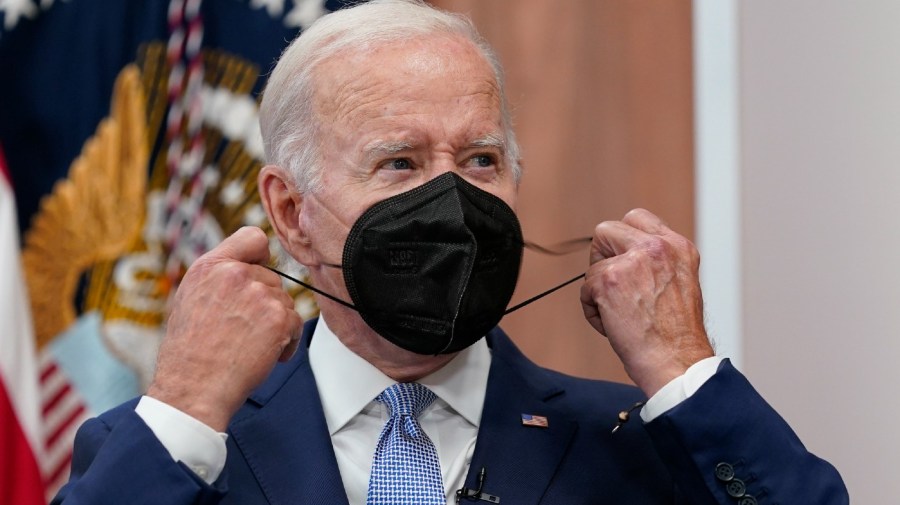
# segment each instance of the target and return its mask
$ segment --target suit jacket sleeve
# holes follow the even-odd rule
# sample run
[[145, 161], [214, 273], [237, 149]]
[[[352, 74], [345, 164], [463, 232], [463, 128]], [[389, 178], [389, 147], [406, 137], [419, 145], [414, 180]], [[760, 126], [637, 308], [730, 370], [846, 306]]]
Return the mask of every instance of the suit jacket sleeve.
[[175, 462], [142, 419], [134, 411], [135, 402], [130, 402], [99, 417], [88, 421], [77, 431], [70, 480], [50, 504], [80, 505], [123, 504], [217, 504], [224, 495], [224, 473], [214, 487], [208, 485], [182, 464]]
[[811, 504], [848, 504], [849, 500], [846, 489], [838, 473], [830, 464], [808, 452], [788, 425], [726, 359], [715, 375], [687, 400], [645, 425], [661, 457], [669, 468], [681, 492], [690, 497], [692, 503], [707, 503], [750, 505], [754, 503]]

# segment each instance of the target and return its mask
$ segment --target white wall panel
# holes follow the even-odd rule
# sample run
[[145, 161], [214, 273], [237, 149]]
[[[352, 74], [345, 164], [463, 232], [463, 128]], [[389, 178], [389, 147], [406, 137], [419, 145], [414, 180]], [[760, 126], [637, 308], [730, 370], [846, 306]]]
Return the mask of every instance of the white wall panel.
[[900, 449], [900, 152], [900, 2], [889, 0], [753, 0], [739, 3], [740, 184], [743, 368], [760, 391], [788, 419], [811, 449], [835, 463], [847, 481], [854, 504], [896, 503], [900, 494], [896, 455]]

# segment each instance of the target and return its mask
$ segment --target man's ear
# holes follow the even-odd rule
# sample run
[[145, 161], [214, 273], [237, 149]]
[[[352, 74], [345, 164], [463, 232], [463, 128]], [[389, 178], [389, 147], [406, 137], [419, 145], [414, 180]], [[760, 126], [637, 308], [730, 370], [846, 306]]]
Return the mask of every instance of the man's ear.
[[293, 179], [287, 171], [275, 165], [267, 165], [260, 170], [258, 177], [258, 189], [262, 203], [275, 233], [288, 253], [301, 263], [305, 265], [312, 265], [311, 241], [301, 219], [301, 213], [304, 196], [295, 186]]

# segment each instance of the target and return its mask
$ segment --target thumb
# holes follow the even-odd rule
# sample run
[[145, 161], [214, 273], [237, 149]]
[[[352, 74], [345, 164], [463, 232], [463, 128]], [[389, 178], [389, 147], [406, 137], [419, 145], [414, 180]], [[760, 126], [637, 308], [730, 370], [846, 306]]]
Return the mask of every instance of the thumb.
[[268, 237], [259, 227], [246, 226], [239, 229], [209, 252], [208, 257], [213, 260], [233, 260], [251, 264], [264, 264], [268, 262], [270, 257]]

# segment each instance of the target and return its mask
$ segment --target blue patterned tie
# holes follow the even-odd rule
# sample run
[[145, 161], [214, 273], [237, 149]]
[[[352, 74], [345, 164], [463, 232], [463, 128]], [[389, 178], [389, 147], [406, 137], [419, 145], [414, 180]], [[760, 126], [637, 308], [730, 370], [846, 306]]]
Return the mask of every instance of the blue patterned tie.
[[417, 419], [418, 415], [433, 402], [436, 397], [432, 391], [417, 383], [398, 383], [384, 390], [375, 400], [387, 405], [391, 415], [380, 436], [373, 460], [368, 489], [367, 505], [445, 505], [445, 500], [439, 460], [434, 445], [422, 429]]

